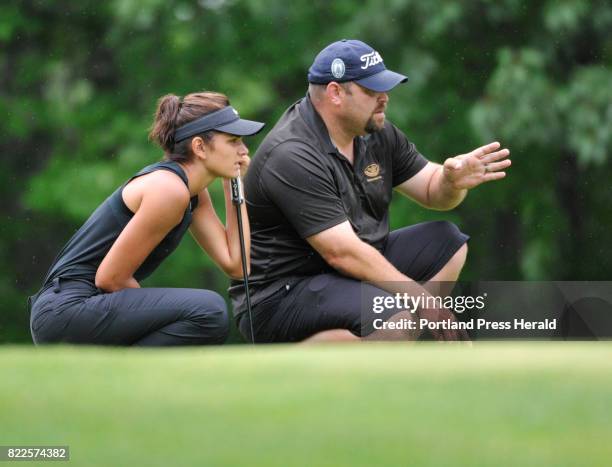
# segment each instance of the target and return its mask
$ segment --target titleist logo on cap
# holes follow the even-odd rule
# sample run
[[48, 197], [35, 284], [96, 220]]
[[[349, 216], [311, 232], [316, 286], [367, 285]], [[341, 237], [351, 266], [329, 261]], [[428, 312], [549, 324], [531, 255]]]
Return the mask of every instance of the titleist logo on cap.
[[377, 51], [373, 51], [373, 52], [366, 54], [362, 55], [360, 58], [361, 61], [366, 63], [360, 68], [362, 69], [366, 69], [379, 63], [383, 62], [383, 60], [379, 53]]

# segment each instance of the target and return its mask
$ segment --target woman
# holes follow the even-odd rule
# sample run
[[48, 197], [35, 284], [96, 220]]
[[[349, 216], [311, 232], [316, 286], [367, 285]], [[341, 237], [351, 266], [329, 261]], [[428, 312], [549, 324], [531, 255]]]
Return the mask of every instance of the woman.
[[[41, 290], [31, 301], [31, 332], [35, 343], [69, 342], [74, 343], [150, 346], [220, 344], [225, 341], [228, 331], [228, 319], [225, 301], [216, 292], [196, 289], [140, 288], [139, 282], [151, 274], [176, 247], [188, 228], [198, 243], [224, 272], [234, 278], [242, 277], [240, 244], [235, 209], [231, 202], [229, 179], [244, 174], [249, 164], [248, 150], [240, 137], [258, 133], [265, 124], [241, 119], [222, 93], [204, 92], [189, 94], [182, 99], [174, 95], [166, 95], [159, 100], [150, 136], [165, 152], [164, 160], [144, 168], [120, 187], [101, 204], [61, 251], [48, 272]], [[223, 177], [227, 223], [223, 226], [216, 214], [206, 187], [217, 177]], [[249, 230], [245, 206], [242, 205], [247, 253], [249, 249]]]

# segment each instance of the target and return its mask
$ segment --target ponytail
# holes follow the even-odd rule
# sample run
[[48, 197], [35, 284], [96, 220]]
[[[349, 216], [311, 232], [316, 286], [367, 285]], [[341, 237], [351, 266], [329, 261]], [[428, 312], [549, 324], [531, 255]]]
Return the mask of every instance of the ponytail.
[[157, 144], [167, 153], [172, 152], [174, 145], [174, 135], [176, 128], [176, 122], [180, 110], [181, 104], [180, 98], [173, 94], [167, 94], [158, 100], [157, 108], [153, 125], [148, 138]]

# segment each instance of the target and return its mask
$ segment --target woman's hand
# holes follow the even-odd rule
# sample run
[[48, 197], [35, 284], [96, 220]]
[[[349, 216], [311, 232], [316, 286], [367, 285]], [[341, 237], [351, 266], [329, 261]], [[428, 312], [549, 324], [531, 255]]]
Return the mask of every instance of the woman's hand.
[[240, 174], [239, 172], [240, 177], [244, 178], [248, 170], [248, 168], [250, 164], [250, 157], [247, 155], [242, 155], [240, 161]]

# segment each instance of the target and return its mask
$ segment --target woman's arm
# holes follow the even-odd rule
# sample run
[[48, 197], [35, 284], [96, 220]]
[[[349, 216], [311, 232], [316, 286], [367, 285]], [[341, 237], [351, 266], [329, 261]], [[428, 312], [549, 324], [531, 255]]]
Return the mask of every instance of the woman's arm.
[[[243, 275], [241, 263], [241, 250], [236, 212], [236, 208], [231, 201], [230, 181], [223, 178], [223, 185], [225, 198], [226, 226], [222, 224], [215, 211], [208, 190], [200, 192], [198, 206], [193, 213], [192, 223], [190, 231], [198, 243], [227, 275], [233, 278], [241, 278]], [[242, 214], [248, 272], [250, 270], [250, 231], [245, 202], [240, 207]]]
[[157, 171], [142, 177], [147, 177], [146, 181], [142, 184], [141, 197], [138, 209], [118, 237], [98, 268], [95, 279], [95, 285], [108, 293], [126, 288], [136, 288], [140, 287], [133, 275], [156, 246], [160, 243], [170, 230], [180, 223], [189, 202], [189, 192], [180, 179], [173, 174], [165, 171]]

